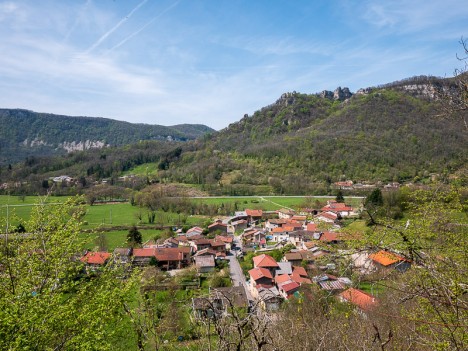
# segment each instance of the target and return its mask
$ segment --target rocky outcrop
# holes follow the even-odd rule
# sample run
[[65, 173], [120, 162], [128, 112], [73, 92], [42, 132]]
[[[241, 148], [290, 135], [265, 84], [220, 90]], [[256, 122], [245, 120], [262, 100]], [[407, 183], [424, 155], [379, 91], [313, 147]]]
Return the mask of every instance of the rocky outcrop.
[[352, 94], [348, 87], [343, 87], [345, 88], [338, 87], [338, 88], [333, 91], [334, 92], [326, 90], [325, 90], [318, 94], [318, 96], [332, 100], [344, 101], [347, 100], [353, 96], [353, 92]]

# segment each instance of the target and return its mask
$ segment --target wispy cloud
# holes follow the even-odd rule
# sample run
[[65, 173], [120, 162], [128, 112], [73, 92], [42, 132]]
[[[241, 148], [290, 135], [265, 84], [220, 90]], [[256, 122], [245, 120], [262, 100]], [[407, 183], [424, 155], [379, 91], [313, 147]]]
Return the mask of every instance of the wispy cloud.
[[140, 8], [149, 0], [143, 0], [124, 17], [113, 27], [108, 31], [101, 36], [95, 43], [88, 48], [85, 52], [87, 54], [94, 50], [122, 25]]
[[107, 51], [109, 52], [113, 51], [118, 48], [125, 44], [128, 41], [139, 34], [153, 23], [163, 15], [178, 5], [180, 1], [177, 1], [161, 12], [161, 13], [154, 17], [144, 25], [136, 31], [131, 34], [125, 38], [116, 45]]

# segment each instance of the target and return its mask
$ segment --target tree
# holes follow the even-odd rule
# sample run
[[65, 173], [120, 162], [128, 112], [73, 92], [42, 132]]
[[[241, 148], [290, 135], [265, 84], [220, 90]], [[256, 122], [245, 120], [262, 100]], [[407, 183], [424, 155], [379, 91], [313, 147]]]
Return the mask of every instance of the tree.
[[69, 200], [60, 205], [52, 205], [40, 204], [33, 209], [30, 219], [26, 223], [28, 234], [8, 234], [1, 240], [0, 255], [0, 341], [0, 350], [114, 350], [120, 346], [117, 338], [124, 335], [122, 320], [124, 313], [123, 303], [129, 299], [131, 287], [127, 282], [117, 279], [116, 268], [106, 267], [97, 276], [89, 277], [83, 276], [83, 264], [79, 259], [85, 239], [80, 234], [80, 219], [84, 212], [77, 200]]
[[344, 203], [345, 202], [342, 191], [340, 190], [338, 190], [336, 196], [336, 202], [340, 203]]
[[466, 332], [468, 323], [468, 298], [466, 281], [468, 283], [468, 262], [466, 254], [468, 250], [468, 232], [466, 224], [467, 203], [460, 188], [444, 189], [439, 188], [428, 191], [416, 191], [408, 205], [408, 219], [405, 223], [374, 218], [374, 229], [365, 239], [363, 244], [377, 248], [396, 251], [408, 259], [418, 269], [413, 269], [403, 275], [390, 280], [388, 276], [380, 283], [392, 291], [391, 295], [395, 302], [392, 314], [398, 314], [400, 318], [412, 321], [416, 320], [420, 324], [417, 330], [418, 342], [422, 349], [449, 350], [465, 350], [468, 346], [468, 337]]
[[142, 244], [142, 237], [141, 233], [137, 228], [135, 225], [130, 228], [128, 233], [127, 236], [127, 243], [132, 247], [138, 246]]
[[365, 205], [368, 206], [370, 205], [375, 207], [384, 205], [383, 204], [383, 198], [381, 190], [379, 188], [376, 188], [366, 197], [365, 201]]
[[462, 67], [454, 70], [454, 77], [450, 82], [448, 87], [442, 87], [436, 90], [437, 96], [441, 102], [443, 110], [442, 115], [444, 117], [460, 117], [463, 122], [465, 130], [468, 130], [468, 124], [466, 111], [468, 111], [468, 39], [461, 37], [460, 42], [462, 47], [462, 51], [461, 55], [456, 55], [457, 59], [462, 63]]

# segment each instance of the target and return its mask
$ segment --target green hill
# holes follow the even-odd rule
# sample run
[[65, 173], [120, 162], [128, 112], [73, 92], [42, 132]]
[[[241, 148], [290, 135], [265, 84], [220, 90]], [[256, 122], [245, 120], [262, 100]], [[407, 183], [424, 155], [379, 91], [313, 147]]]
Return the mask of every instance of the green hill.
[[83, 117], [74, 117], [35, 112], [19, 109], [0, 109], [0, 122], [2, 126], [0, 130], [0, 165], [22, 161], [29, 156], [44, 156], [60, 154], [75, 150], [84, 150], [92, 148], [100, 148], [106, 145], [113, 146], [120, 146], [137, 142], [141, 140], [171, 140], [184, 141], [197, 138], [214, 130], [206, 126], [185, 124], [169, 127], [157, 125], [135, 124], [103, 118]]

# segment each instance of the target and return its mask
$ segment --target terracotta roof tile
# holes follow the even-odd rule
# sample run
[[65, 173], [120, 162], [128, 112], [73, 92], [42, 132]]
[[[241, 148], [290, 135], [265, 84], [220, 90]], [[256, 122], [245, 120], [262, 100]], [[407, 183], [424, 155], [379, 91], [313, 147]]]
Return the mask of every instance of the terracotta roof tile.
[[358, 289], [353, 288], [349, 288], [338, 295], [338, 296], [352, 304], [364, 310], [367, 310], [375, 306], [377, 302], [375, 297], [365, 292]]
[[253, 257], [254, 268], [255, 267], [278, 267], [278, 265], [276, 261], [270, 256], [266, 254], [264, 254], [257, 256]]
[[256, 268], [249, 270], [249, 272], [248, 272], [251, 278], [251, 279], [255, 281], [265, 277], [265, 278], [272, 279], [273, 279], [273, 277], [271, 273], [268, 269], [264, 268]]
[[398, 262], [407, 261], [404, 257], [398, 255], [384, 250], [382, 250], [378, 252], [370, 255], [369, 256], [372, 260], [384, 266], [388, 266]]
[[83, 256], [80, 260], [85, 263], [90, 264], [104, 265], [109, 258], [110, 258], [111, 254], [107, 252], [87, 252], [85, 256]]

